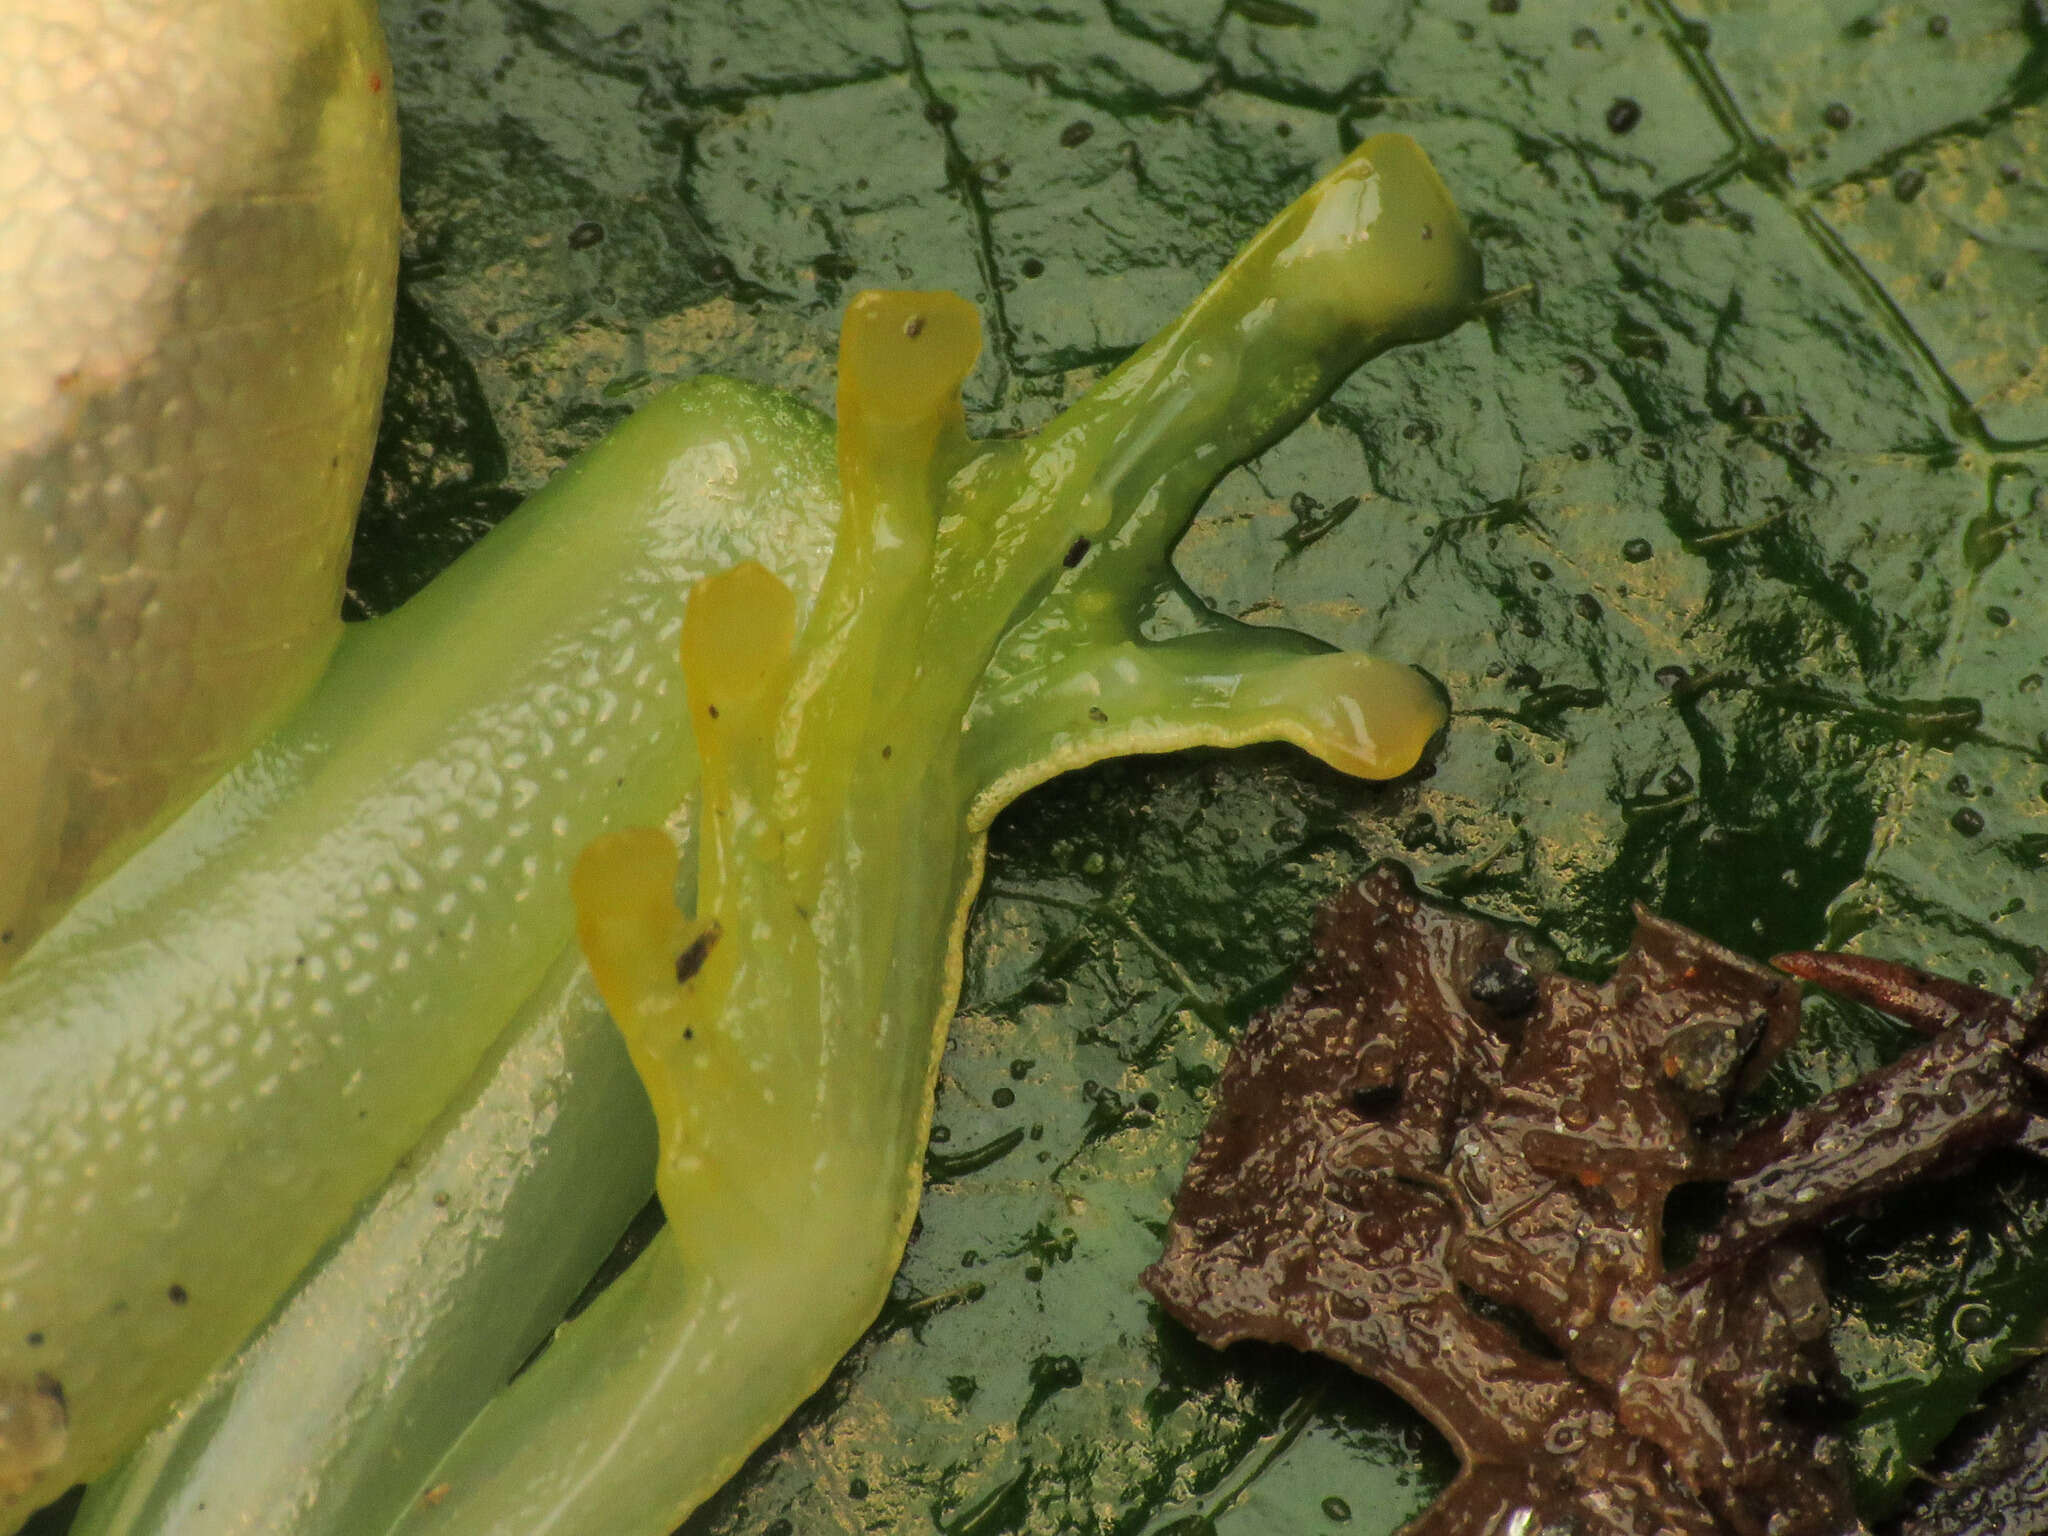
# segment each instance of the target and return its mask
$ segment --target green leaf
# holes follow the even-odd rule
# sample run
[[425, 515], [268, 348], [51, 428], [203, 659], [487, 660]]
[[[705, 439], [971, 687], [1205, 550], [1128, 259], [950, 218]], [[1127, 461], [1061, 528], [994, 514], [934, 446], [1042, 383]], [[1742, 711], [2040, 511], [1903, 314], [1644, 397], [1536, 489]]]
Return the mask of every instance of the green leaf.
[[[2048, 36], [2036, 7], [1990, 0], [1955, 7], [1728, 4], [1698, 23], [1664, 3], [1289, 6], [1231, 0], [748, 4], [675, 8], [634, 0], [397, 0], [387, 5], [406, 142], [408, 332], [355, 590], [377, 607], [617, 420], [654, 381], [716, 369], [829, 400], [837, 314], [862, 286], [952, 287], [984, 306], [990, 341], [968, 395], [978, 432], [1034, 427], [1166, 320], [1278, 208], [1364, 133], [1396, 127], [1421, 138], [1472, 221], [1496, 289], [1531, 288], [1446, 341], [1383, 358], [1291, 438], [1220, 487], [1177, 557], [1186, 582], [1228, 613], [1421, 664], [1446, 684], [1457, 714], [1434, 774], [1385, 791], [1356, 787], [1285, 753], [1120, 764], [1048, 787], [999, 824], [939, 1100], [922, 1223], [884, 1318], [818, 1397], [694, 1523], [696, 1530], [1390, 1531], [1450, 1470], [1422, 1422], [1373, 1385], [1275, 1351], [1210, 1354], [1163, 1320], [1137, 1289], [1231, 1038], [1302, 960], [1315, 903], [1383, 856], [1473, 911], [1537, 925], [1578, 968], [1612, 960], [1638, 900], [1750, 952], [1843, 943], [2017, 992], [2048, 929], [2048, 172]], [[1872, 1407], [1861, 1445], [1874, 1493], [1891, 1488], [2048, 1308], [2048, 1183], [2002, 1163], [1836, 1236], [1843, 1353]], [[1792, 1095], [1879, 1059], [1891, 1038], [1867, 1017], [1817, 1003]]]

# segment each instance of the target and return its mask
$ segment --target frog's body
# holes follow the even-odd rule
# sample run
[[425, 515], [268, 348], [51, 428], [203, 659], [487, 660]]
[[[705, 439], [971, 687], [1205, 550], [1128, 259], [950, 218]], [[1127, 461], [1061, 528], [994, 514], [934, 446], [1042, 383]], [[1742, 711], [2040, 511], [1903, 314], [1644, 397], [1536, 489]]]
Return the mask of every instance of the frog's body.
[[389, 65], [370, 0], [10, 0], [0, 17], [0, 595], [0, 972], [87, 884], [251, 746], [319, 676], [340, 633], [339, 598], [351, 530], [373, 440], [392, 310], [398, 229], [396, 147]]
[[[432, 1487], [355, 1530], [668, 1530], [821, 1380], [879, 1306], [913, 1217], [932, 1090], [987, 825], [1003, 803], [1049, 776], [1118, 753], [1291, 740], [1350, 773], [1404, 773], [1445, 718], [1433, 689], [1411, 670], [1186, 606], [1184, 634], [1148, 634], [1173, 542], [1218, 474], [1281, 436], [1367, 356], [1456, 326], [1479, 301], [1479, 263], [1442, 185], [1411, 140], [1371, 139], [1273, 223], [1187, 313], [1030, 443], [970, 444], [959, 391], [979, 341], [971, 305], [943, 293], [858, 300], [836, 467], [826, 423], [773, 391], [704, 379], [646, 405], [402, 611], [352, 633], [306, 704], [172, 827], [89, 896], [0, 985], [0, 1530], [76, 1480], [98, 1477], [250, 1330], [449, 1101], [570, 940], [569, 861], [599, 834], [689, 805], [704, 732], [667, 666], [688, 590], [726, 594], [684, 656], [716, 689], [736, 657], [775, 671], [746, 763], [735, 714], [706, 755], [704, 908], [732, 936], [703, 960], [705, 986], [744, 983], [681, 1033], [738, 1042], [723, 1056], [684, 1053], [660, 1029], [679, 979], [673, 861], [659, 832], [628, 835], [629, 870], [586, 858], [584, 936], [611, 955], [613, 1003], [664, 1123], [664, 1198], [681, 1236], [660, 1243], [480, 1416], [408, 1423], [414, 1446], [449, 1445]], [[31, 924], [257, 730], [329, 652], [340, 533], [278, 533], [305, 503], [352, 499], [373, 412], [390, 234], [355, 175], [389, 183], [387, 89], [364, 0], [154, 0], [107, 23], [176, 88], [213, 69], [184, 39], [255, 35], [248, 113], [295, 129], [98, 195], [189, 215], [126, 269], [116, 248], [79, 265], [127, 288], [140, 319], [64, 332], [10, 363], [0, 405], [0, 686], [36, 750], [0, 762], [0, 803], [31, 806], [4, 905]], [[58, 114], [42, 77], [75, 49], [88, 85], [135, 71], [33, 0], [27, 19], [0, 20], [0, 59], [41, 93], [0, 126], [41, 145]], [[108, 1519], [154, 1504], [151, 1476], [185, 1462], [145, 1449]], [[336, 1495], [289, 1513], [300, 1533], [363, 1507]], [[92, 169], [115, 150], [82, 133], [56, 163]], [[32, 159], [0, 150], [0, 196], [39, 174]], [[777, 590], [779, 652], [759, 634], [761, 584]], [[729, 1072], [731, 1092], [698, 1092], [697, 1060]], [[295, 193], [254, 174], [317, 168]], [[240, 559], [257, 547], [283, 556], [267, 575]], [[386, 1267], [426, 1273], [396, 1245]]]

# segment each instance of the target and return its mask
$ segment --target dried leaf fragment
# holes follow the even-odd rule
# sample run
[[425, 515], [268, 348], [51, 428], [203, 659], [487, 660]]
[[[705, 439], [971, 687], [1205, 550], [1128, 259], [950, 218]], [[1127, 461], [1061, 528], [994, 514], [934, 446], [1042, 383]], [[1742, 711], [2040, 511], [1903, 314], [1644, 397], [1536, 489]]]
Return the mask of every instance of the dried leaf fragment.
[[[1391, 1385], [1442, 1429], [1463, 1462], [1459, 1476], [1408, 1536], [1574, 1529], [1583, 1536], [1734, 1532], [1742, 1536], [1824, 1536], [1860, 1529], [1833, 1428], [1852, 1406], [1828, 1343], [1829, 1303], [1809, 1234], [1830, 1214], [1993, 1147], [2036, 1138], [2033, 1082], [2048, 1014], [2039, 987], [2020, 1004], [1881, 962], [1808, 955], [1779, 957], [1782, 968], [1904, 1016], [1931, 1037], [1881, 1072], [1743, 1135], [1723, 1122], [1733, 1099], [1768, 1068], [1799, 1028], [1797, 983], [1640, 909], [1634, 945], [1608, 981], [1595, 987], [1532, 964], [1508, 930], [1422, 904], [1402, 870], [1386, 865], [1334, 902], [1318, 925], [1315, 961], [1283, 1004], [1255, 1021], [1233, 1054], [1177, 1203], [1166, 1253], [1143, 1280], [1174, 1315], [1215, 1346], [1252, 1338], [1318, 1351]], [[1664, 1203], [1680, 1183], [1728, 1181], [1731, 1210], [1682, 1272], [1664, 1269]]]

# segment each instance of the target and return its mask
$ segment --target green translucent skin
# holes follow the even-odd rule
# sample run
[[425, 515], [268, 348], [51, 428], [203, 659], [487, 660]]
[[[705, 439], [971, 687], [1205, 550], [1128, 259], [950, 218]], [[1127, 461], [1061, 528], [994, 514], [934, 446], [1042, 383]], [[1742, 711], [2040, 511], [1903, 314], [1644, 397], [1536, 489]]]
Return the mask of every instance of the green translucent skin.
[[[803, 641], [783, 660], [840, 507], [828, 426], [800, 406], [709, 380], [644, 409], [399, 615], [365, 628], [300, 718], [60, 929], [0, 995], [0, 1114], [25, 1133], [0, 1146], [0, 1274], [27, 1276], [35, 1291], [1, 1291], [0, 1390], [32, 1395], [37, 1372], [62, 1379], [73, 1410], [65, 1455], [38, 1468], [24, 1507], [99, 1467], [264, 1316], [323, 1238], [462, 1087], [567, 936], [566, 862], [605, 828], [668, 817], [697, 779], [692, 732], [667, 656], [679, 627], [695, 629], [691, 710], [738, 688], [707, 746], [699, 911], [723, 924], [693, 991], [673, 979], [697, 926], [672, 906], [675, 860], [662, 838], [627, 838], [624, 877], [581, 918], [662, 1125], [661, 1184], [672, 1228], [471, 1425], [481, 1390], [530, 1341], [545, 1283], [518, 1259], [577, 1195], [559, 1169], [608, 1166], [577, 1142], [646, 1107], [616, 1069], [561, 1074], [546, 1157], [504, 1159], [502, 1119], [452, 1110], [413, 1166], [502, 1167], [507, 1188], [454, 1199], [474, 1262], [429, 1263], [446, 1229], [416, 1220], [421, 1179], [388, 1190], [255, 1341], [92, 1502], [90, 1529], [180, 1531], [198, 1505], [265, 1509], [261, 1530], [665, 1531], [820, 1381], [880, 1305], [914, 1211], [931, 1090], [986, 826], [1007, 799], [1056, 772], [1120, 752], [1286, 738], [1353, 772], [1403, 771], [1443, 718], [1433, 692], [1410, 670], [1207, 615], [1176, 587], [1164, 557], [1213, 479], [1284, 432], [1366, 356], [1452, 327], [1478, 302], [1478, 266], [1442, 188], [1412, 142], [1375, 139], [1273, 224], [1184, 317], [1031, 443], [969, 443], [956, 390], [972, 350], [934, 371], [890, 353], [907, 303], [939, 315], [951, 296], [869, 296], [854, 312], [886, 323], [848, 356], [838, 449], [848, 528]], [[519, 1025], [470, 1102], [538, 1091], [504, 1079], [546, 1027], [544, 1008]], [[291, 1423], [267, 1388], [337, 1337], [329, 1370]], [[324, 1322], [325, 1299], [378, 1272], [419, 1281]], [[770, 566], [704, 589], [767, 603], [679, 603], [699, 575], [742, 559]], [[395, 1358], [341, 1345], [397, 1316], [422, 1320]], [[393, 1408], [337, 1418], [326, 1405], [383, 1392]], [[80, 1106], [135, 1108], [105, 1136]], [[280, 1475], [264, 1445], [315, 1468], [307, 1480]], [[684, 1050], [695, 1017], [724, 1055]], [[54, 1321], [22, 1350], [29, 1301]], [[63, 1209], [111, 1213], [57, 1236]], [[377, 1467], [385, 1434], [403, 1445], [397, 1471]], [[185, 1079], [124, 1088], [154, 1064]], [[188, 1096], [173, 1133], [166, 1097]]]
[[1339, 767], [1385, 776], [1411, 767], [1444, 716], [1427, 684], [1408, 669], [1213, 620], [1163, 644], [1138, 637], [1168, 576], [1164, 557], [1215, 478], [1289, 429], [1356, 365], [1390, 344], [1441, 334], [1474, 311], [1479, 267], [1446, 194], [1411, 140], [1372, 140], [1271, 225], [1179, 321], [1031, 442], [972, 444], [957, 394], [975, 353], [951, 294], [867, 294], [849, 309], [840, 373], [841, 536], [814, 614], [797, 637], [792, 597], [766, 573], [747, 567], [699, 585], [685, 625], [683, 655], [704, 764], [695, 913], [673, 906], [676, 862], [652, 831], [603, 840], [578, 865], [579, 933], [653, 1101], [663, 1140], [658, 1185], [671, 1222], [645, 1255], [476, 1420], [397, 1532], [598, 1532], [653, 1536], [679, 1521], [817, 1386], [882, 1305], [915, 1212], [934, 1076], [960, 975], [960, 944], [990, 821], [1007, 799], [1055, 772], [1130, 750], [1290, 739]]
[[70, 1536], [274, 1529], [375, 1530], [414, 1495], [446, 1442], [440, 1427], [465, 1423], [555, 1325], [652, 1187], [656, 1131], [619, 1038], [573, 945], [566, 948], [464, 1092], [276, 1314], [112, 1475], [92, 1484]]
[[353, 631], [323, 682], [292, 720], [158, 840], [72, 912], [0, 986], [0, 1427], [61, 1391], [69, 1420], [61, 1435], [0, 1436], [0, 1522], [13, 1523], [75, 1481], [96, 1476], [259, 1322], [319, 1248], [444, 1108], [569, 939], [568, 863], [608, 826], [670, 813], [694, 778], [688, 727], [669, 657], [679, 620], [675, 590], [738, 557], [771, 560], [802, 588], [816, 583], [836, 513], [814, 413], [767, 392], [702, 380], [656, 401], [580, 460], [404, 611]]

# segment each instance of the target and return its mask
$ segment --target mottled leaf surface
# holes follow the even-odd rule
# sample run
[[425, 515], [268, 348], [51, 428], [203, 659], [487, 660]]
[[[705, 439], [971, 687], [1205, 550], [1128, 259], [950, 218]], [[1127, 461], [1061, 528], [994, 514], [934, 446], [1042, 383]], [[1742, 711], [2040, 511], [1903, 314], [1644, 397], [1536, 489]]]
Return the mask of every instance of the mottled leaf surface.
[[[1827, 944], [1887, 955], [2016, 994], [2048, 925], [2048, 21], [2033, 0], [1667, 4], [1660, 0], [931, 0], [391, 0], [409, 214], [399, 384], [354, 585], [366, 609], [395, 603], [448, 552], [672, 376], [718, 369], [828, 400], [838, 313], [860, 286], [951, 286], [985, 307], [991, 342], [969, 392], [979, 431], [1031, 428], [1170, 316], [1250, 233], [1363, 133], [1398, 127], [1423, 141], [1475, 226], [1495, 287], [1529, 290], [1442, 343], [1382, 358], [1291, 439], [1223, 484], [1178, 556], [1188, 583], [1227, 611], [1418, 662], [1445, 682], [1458, 713], [1434, 775], [1393, 789], [1360, 789], [1277, 753], [1114, 766], [1039, 793], [998, 827], [940, 1098], [923, 1221], [888, 1313], [822, 1393], [692, 1525], [696, 1531], [1390, 1531], [1450, 1473], [1445, 1451], [1385, 1392], [1277, 1349], [1202, 1350], [1139, 1291], [1230, 1040], [1304, 958], [1315, 904], [1384, 855], [1406, 860], [1426, 891], [1540, 930], [1573, 969], [1605, 968], [1625, 947], [1635, 899], [1748, 953]], [[2048, 1179], [2001, 1162], [1962, 1188], [1843, 1228], [1828, 1258], [1849, 1299], [1835, 1342], [1871, 1402], [1859, 1446], [1871, 1491], [1893, 1487], [2048, 1308]], [[1897, 1048], [1897, 1033], [1847, 1005], [1815, 1003], [1785, 1096], [1809, 1094]]]

